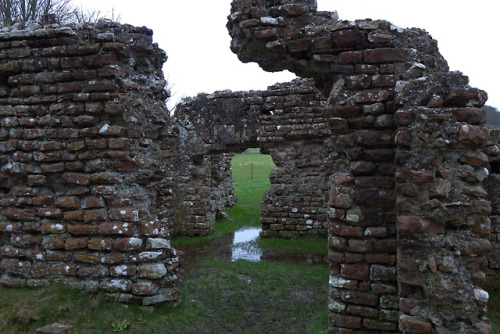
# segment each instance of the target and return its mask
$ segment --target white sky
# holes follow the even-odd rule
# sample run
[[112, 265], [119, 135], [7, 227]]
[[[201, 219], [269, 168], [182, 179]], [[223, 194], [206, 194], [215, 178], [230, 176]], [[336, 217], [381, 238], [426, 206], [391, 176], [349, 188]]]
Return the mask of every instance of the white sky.
[[[274, 83], [288, 81], [295, 77], [290, 73], [266, 73], [255, 64], [242, 64], [229, 49], [230, 39], [226, 28], [227, 16], [230, 12], [230, 0], [73, 0], [73, 4], [81, 4], [84, 8], [101, 10], [104, 14], [110, 13], [112, 9], [121, 16], [121, 22], [139, 26], [146, 26], [154, 30], [154, 39], [169, 57], [163, 69], [173, 95], [169, 104], [171, 108], [181, 97], [192, 96], [202, 92], [210, 93], [216, 90], [261, 90]], [[418, 27], [426, 30], [438, 41], [441, 52], [448, 61], [451, 70], [458, 70], [470, 77], [470, 85], [487, 91], [489, 95], [488, 105], [500, 108], [500, 70], [495, 61], [500, 53], [500, 44], [497, 39], [498, 24], [496, 23], [498, 12], [497, 1], [491, 0], [466, 1], [462, 0], [420, 0], [416, 1], [384, 0], [375, 1], [371, 0], [317, 0], [319, 10], [337, 11], [341, 19], [353, 20], [367, 18], [384, 19], [402, 27]]]

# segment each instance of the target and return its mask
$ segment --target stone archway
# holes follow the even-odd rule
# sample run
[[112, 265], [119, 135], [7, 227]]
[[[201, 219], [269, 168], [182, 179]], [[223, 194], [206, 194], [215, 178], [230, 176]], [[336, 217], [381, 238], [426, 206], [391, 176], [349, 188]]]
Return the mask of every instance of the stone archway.
[[433, 39], [423, 30], [397, 28], [385, 21], [362, 20], [354, 22], [336, 20], [330, 13], [316, 11], [316, 1], [286, 1], [234, 0], [228, 26], [232, 39], [232, 49], [243, 62], [255, 61], [265, 70], [272, 71], [288, 69], [300, 76], [313, 78], [326, 100], [320, 107], [327, 120], [333, 154], [327, 162], [331, 168], [328, 232], [331, 264], [330, 287], [330, 331], [337, 333], [349, 333], [358, 331], [424, 333], [449, 331], [475, 333], [488, 331], [489, 326], [485, 321], [485, 294], [477, 273], [484, 273], [485, 257], [490, 249], [489, 230], [477, 228], [486, 222], [492, 208], [480, 183], [486, 178], [484, 153], [489, 131], [484, 126], [484, 113], [480, 108], [486, 100], [485, 92], [469, 87], [466, 76], [450, 72]]

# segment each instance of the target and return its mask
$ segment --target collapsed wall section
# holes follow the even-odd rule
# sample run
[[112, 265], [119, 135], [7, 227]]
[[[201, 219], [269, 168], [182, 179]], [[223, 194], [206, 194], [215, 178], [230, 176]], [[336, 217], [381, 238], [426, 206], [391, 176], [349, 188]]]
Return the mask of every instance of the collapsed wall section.
[[165, 101], [168, 96], [161, 67], [166, 60], [166, 54], [152, 43], [152, 30], [103, 21], [95, 25], [79, 27], [60, 27], [31, 25], [24, 30], [15, 30], [0, 33], [0, 222], [0, 282], [3, 286], [16, 287], [20, 286], [35, 287], [56, 283], [89, 291], [104, 290], [121, 301], [147, 305], [163, 302], [177, 302], [180, 296], [177, 277], [178, 259], [170, 243], [169, 222], [173, 214], [170, 205], [174, 180], [171, 160], [176, 154], [176, 133], [172, 131]]

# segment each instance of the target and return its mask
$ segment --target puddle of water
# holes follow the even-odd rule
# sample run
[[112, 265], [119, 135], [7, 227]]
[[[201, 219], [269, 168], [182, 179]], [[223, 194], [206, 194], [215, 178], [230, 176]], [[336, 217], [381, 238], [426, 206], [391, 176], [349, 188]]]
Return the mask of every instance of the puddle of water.
[[237, 244], [242, 243], [253, 241], [257, 239], [261, 230], [262, 229], [255, 227], [251, 227], [253, 228], [247, 228], [239, 230], [235, 232], [234, 233], [234, 237], [233, 244]]
[[304, 263], [319, 265], [326, 265], [327, 261], [326, 256], [307, 254], [298, 252], [288, 251], [262, 250], [253, 243], [259, 236], [260, 228], [256, 227], [247, 227], [232, 233], [225, 234], [209, 240], [193, 244], [177, 245], [176, 248], [182, 252], [181, 259], [182, 265], [186, 268], [196, 265], [197, 262], [204, 260], [213, 259], [227, 261], [235, 261], [240, 259], [257, 262], [263, 260], [270, 261]]
[[257, 247], [251, 242], [256, 240], [259, 236], [260, 228], [247, 228], [234, 232], [233, 246], [232, 248], [233, 252], [231, 261], [235, 261], [240, 259], [257, 262], [261, 260], [263, 253], [261, 249]]

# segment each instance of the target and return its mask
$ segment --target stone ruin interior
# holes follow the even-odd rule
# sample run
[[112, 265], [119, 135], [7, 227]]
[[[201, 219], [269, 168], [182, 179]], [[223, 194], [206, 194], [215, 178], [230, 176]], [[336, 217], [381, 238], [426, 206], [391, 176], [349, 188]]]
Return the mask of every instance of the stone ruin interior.
[[486, 92], [468, 85], [468, 78], [459, 72], [450, 72], [432, 37], [422, 29], [401, 29], [386, 21], [360, 20], [352, 22], [340, 20], [334, 13], [317, 11], [316, 0], [234, 0], [227, 26], [232, 39], [231, 48], [243, 62], [256, 62], [266, 71], [289, 70], [302, 78], [261, 91], [241, 92], [224, 91], [201, 95], [177, 106], [175, 116], [169, 116], [162, 66], [167, 56], [152, 40], [152, 30], [101, 20], [98, 24], [0, 32], [0, 284], [5, 287], [37, 287], [55, 283], [89, 291], [104, 290], [122, 302], [150, 305], [180, 301], [179, 258], [171, 243], [172, 234], [201, 235], [212, 233], [216, 214], [235, 203], [230, 164], [233, 155], [253, 146], [272, 156], [276, 166], [262, 204], [262, 236], [299, 237], [306, 235], [328, 235], [330, 274], [328, 304], [330, 333], [491, 333], [486, 315], [487, 289], [494, 286], [500, 265], [498, 235], [500, 228], [499, 178], [500, 168], [499, 132], [485, 127]]

